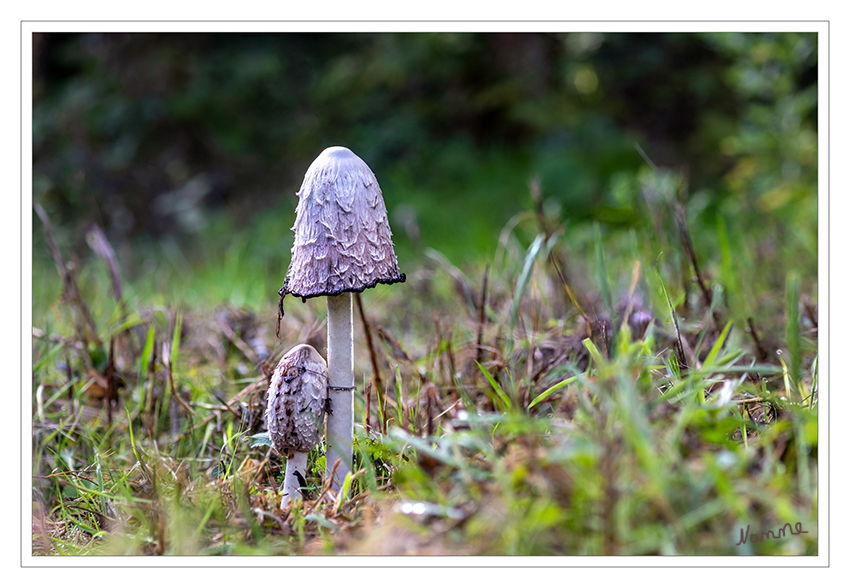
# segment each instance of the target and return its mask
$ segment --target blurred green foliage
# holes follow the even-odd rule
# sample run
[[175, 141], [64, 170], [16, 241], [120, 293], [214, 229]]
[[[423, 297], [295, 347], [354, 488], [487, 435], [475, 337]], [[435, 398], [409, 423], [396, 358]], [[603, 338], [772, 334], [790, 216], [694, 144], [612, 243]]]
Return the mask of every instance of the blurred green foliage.
[[501, 34], [418, 33], [414, 34], [55, 34], [35, 37], [33, 140], [34, 199], [44, 204], [59, 224], [73, 229], [91, 221], [104, 225], [113, 242], [172, 234], [185, 241], [210, 228], [211, 215], [225, 213], [224, 237], [239, 229], [257, 230], [256, 213], [265, 212], [281, 220], [260, 236], [283, 251], [294, 208], [294, 194], [309, 163], [324, 148], [335, 143], [349, 146], [369, 163], [380, 180], [402, 250], [413, 251], [422, 243], [465, 259], [475, 259], [493, 248], [493, 234], [527, 204], [529, 179], [540, 176], [544, 196], [568, 218], [632, 225], [639, 220], [621, 200], [624, 174], [632, 176], [643, 164], [636, 142], [656, 165], [687, 171], [691, 193], [703, 192], [712, 213], [756, 215], [782, 208], [815, 197], [817, 170], [817, 40], [815, 34]]
[[[228, 303], [272, 313], [289, 260], [297, 190], [310, 161], [329, 144], [348, 145], [371, 165], [383, 189], [402, 271], [430, 268], [430, 248], [473, 276], [498, 252], [502, 228], [513, 225], [523, 248], [532, 243], [540, 228], [517, 220], [531, 208], [567, 231], [565, 260], [584, 258], [596, 246], [592, 226], [599, 226], [607, 247], [655, 261], [667, 281], [692, 274], [670, 211], [681, 202], [697, 258], [738, 326], [751, 316], [768, 331], [782, 331], [783, 298], [788, 271], [799, 277], [801, 302], [811, 308], [817, 296], [817, 37], [813, 34], [414, 34], [87, 34], [34, 37], [33, 198], [49, 212], [67, 259], [77, 262], [83, 284], [103, 279], [82, 236], [88, 223], [101, 224], [116, 250], [130, 298], [187, 309]], [[38, 218], [33, 221], [33, 312], [43, 318], [61, 291]], [[632, 263], [616, 256], [608, 262], [614, 293], [625, 290]], [[697, 309], [688, 283], [670, 284], [678, 303]]]

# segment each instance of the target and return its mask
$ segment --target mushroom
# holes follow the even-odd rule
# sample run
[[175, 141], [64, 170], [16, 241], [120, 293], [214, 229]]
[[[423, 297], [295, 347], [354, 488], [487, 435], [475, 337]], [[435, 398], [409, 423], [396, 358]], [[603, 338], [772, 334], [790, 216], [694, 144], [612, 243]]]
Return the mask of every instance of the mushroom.
[[331, 487], [338, 492], [342, 481], [353, 466], [353, 393], [354, 387], [352, 294], [380, 284], [391, 284], [405, 281], [405, 276], [399, 270], [382, 193], [374, 174], [365, 162], [347, 148], [336, 146], [325, 149], [308, 168], [298, 194], [291, 262], [280, 292], [281, 300], [288, 294], [306, 299], [326, 295], [328, 307], [328, 370], [327, 471], [331, 472], [336, 459], [341, 462]]
[[301, 489], [305, 484], [308, 454], [320, 441], [328, 377], [327, 365], [319, 353], [310, 345], [302, 344], [293, 348], [282, 357], [275, 369], [268, 392], [265, 418], [273, 448], [280, 454], [286, 456], [286, 465], [281, 508], [302, 497]]

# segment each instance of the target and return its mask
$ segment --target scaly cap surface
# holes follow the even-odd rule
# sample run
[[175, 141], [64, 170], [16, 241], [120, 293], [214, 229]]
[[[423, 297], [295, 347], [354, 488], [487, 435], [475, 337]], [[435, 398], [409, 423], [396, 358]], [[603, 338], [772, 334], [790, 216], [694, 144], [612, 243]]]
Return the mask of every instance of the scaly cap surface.
[[328, 375], [326, 362], [311, 345], [302, 344], [295, 347], [283, 356], [274, 371], [269, 388], [265, 416], [267, 428], [274, 448], [280, 453], [285, 455], [288, 449], [303, 452], [309, 452], [320, 442]]
[[324, 150], [308, 168], [300, 190], [297, 194], [299, 198], [293, 230], [295, 234], [291, 261], [281, 293], [306, 298], [350, 292], [361, 292], [378, 284], [390, 284], [405, 281], [405, 275], [399, 271], [386, 210], [381, 191], [374, 174], [365, 162], [346, 147], [331, 147]]

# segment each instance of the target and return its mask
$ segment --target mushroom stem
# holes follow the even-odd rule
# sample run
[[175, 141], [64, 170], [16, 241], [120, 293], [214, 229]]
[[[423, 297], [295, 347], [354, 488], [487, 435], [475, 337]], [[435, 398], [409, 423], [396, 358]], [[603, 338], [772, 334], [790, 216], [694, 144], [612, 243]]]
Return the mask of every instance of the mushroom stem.
[[328, 391], [331, 412], [327, 418], [327, 448], [326, 471], [329, 476], [337, 458], [341, 462], [330, 487], [335, 491], [339, 490], [346, 475], [353, 469], [353, 400], [354, 378], [353, 355], [353, 317], [352, 294], [347, 292], [339, 295], [327, 297], [328, 307]]
[[301, 488], [307, 473], [307, 469], [308, 453], [294, 451], [290, 450], [287, 456], [281, 508], [286, 508], [289, 504], [303, 499]]

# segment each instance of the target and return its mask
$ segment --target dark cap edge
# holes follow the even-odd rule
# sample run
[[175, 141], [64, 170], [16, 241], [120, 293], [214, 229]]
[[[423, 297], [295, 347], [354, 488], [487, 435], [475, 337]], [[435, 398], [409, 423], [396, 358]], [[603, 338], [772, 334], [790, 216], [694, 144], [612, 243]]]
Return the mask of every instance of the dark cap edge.
[[398, 277], [390, 279], [384, 279], [380, 278], [357, 288], [347, 288], [331, 291], [308, 294], [304, 294], [288, 288], [290, 279], [286, 278], [283, 283], [280, 293], [282, 296], [289, 295], [299, 297], [304, 301], [311, 298], [326, 296], [334, 296], [348, 292], [355, 293], [360, 293], [367, 289], [376, 287], [378, 284], [391, 285], [397, 283], [402, 283], [406, 281], [406, 274], [400, 273]]

